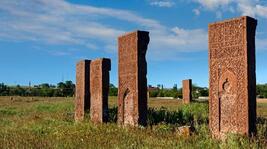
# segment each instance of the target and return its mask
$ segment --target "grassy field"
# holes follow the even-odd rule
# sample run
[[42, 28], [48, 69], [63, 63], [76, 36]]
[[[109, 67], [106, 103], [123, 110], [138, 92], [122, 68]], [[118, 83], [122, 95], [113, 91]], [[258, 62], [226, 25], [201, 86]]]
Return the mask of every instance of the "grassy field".
[[[116, 125], [116, 97], [110, 97], [109, 101], [111, 122], [106, 124], [98, 125], [93, 124], [89, 121], [89, 117], [87, 114], [85, 121], [80, 123], [75, 123], [73, 119], [73, 108], [74, 110], [73, 98], [54, 98], [22, 97], [14, 97], [11, 101], [11, 97], [0, 97], [0, 148], [81, 148], [143, 148], [212, 148], [267, 148], [267, 102], [261, 100], [257, 105], [258, 118], [257, 122], [258, 134], [256, 137], [250, 139], [246, 137], [230, 134], [227, 140], [222, 142], [212, 139], [208, 130], [208, 103], [195, 103], [188, 105], [183, 105], [179, 100], [167, 100], [149, 99], [148, 127], [144, 128], [121, 128]], [[193, 126], [195, 130], [190, 137], [179, 135], [176, 128], [185, 125], [189, 125]]]

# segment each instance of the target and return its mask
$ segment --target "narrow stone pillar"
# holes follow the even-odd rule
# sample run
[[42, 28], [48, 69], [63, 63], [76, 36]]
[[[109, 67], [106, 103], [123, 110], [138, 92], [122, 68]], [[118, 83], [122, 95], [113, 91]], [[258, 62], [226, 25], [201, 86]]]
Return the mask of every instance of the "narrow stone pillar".
[[143, 31], [134, 31], [136, 32], [131, 32], [118, 37], [118, 46], [119, 68], [119, 80], [118, 103], [118, 123], [121, 125], [128, 125], [132, 126], [145, 125], [147, 124], [147, 77], [146, 79], [147, 71], [147, 64], [145, 56], [146, 56], [147, 47], [149, 42], [149, 32]]
[[82, 121], [84, 117], [84, 112], [85, 110], [89, 110], [90, 106], [90, 67], [90, 60], [81, 60], [83, 61], [79, 61], [76, 66], [76, 84], [75, 103], [75, 121]]
[[183, 87], [182, 92], [183, 90], [183, 103], [188, 104], [192, 101], [192, 80], [190, 79], [186, 80], [184, 80], [182, 81]]
[[255, 35], [257, 23], [257, 20], [250, 17], [242, 17], [209, 24], [209, 90], [209, 126], [212, 134], [215, 138], [224, 139], [227, 133], [235, 133], [247, 135], [253, 134], [256, 130], [256, 85], [255, 62]]
[[91, 119], [94, 123], [98, 123], [107, 122], [108, 120], [108, 102], [109, 82], [109, 72], [111, 69], [111, 60], [106, 58], [100, 58], [102, 59], [98, 59], [91, 61], [90, 78], [90, 86], [91, 102], [90, 115]]

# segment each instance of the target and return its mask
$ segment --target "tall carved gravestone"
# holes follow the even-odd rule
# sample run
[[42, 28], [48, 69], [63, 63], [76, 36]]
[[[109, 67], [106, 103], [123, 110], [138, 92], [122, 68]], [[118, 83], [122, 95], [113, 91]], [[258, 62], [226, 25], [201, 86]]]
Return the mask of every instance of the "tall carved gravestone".
[[83, 120], [84, 116], [84, 112], [85, 110], [89, 110], [90, 106], [90, 60], [81, 60], [83, 61], [79, 61], [76, 66], [76, 84], [75, 109], [75, 121], [79, 121]]
[[90, 88], [91, 102], [90, 115], [91, 119], [94, 123], [98, 123], [107, 122], [108, 120], [108, 102], [109, 82], [109, 72], [111, 69], [111, 59], [102, 58], [91, 61], [90, 72]]
[[190, 79], [186, 80], [183, 80], [182, 84], [183, 82], [183, 90], [182, 88], [183, 94], [183, 101], [185, 104], [189, 104], [192, 100], [192, 80]]
[[118, 42], [119, 68], [119, 80], [118, 103], [118, 123], [121, 125], [129, 125], [131, 126], [146, 125], [147, 115], [147, 77], [146, 79], [147, 71], [147, 65], [145, 56], [146, 56], [147, 47], [149, 42], [149, 32], [143, 31], [136, 31], [134, 32], [128, 33], [118, 38]]
[[249, 135], [253, 134], [256, 129], [255, 122], [256, 124], [256, 87], [255, 64], [255, 34], [257, 23], [255, 19], [248, 17], [242, 17], [224, 21], [209, 24], [209, 68], [210, 66], [209, 75], [210, 75], [209, 84], [210, 89], [209, 94], [210, 97], [209, 102], [209, 127], [214, 138], [224, 138], [227, 133], [235, 133]]

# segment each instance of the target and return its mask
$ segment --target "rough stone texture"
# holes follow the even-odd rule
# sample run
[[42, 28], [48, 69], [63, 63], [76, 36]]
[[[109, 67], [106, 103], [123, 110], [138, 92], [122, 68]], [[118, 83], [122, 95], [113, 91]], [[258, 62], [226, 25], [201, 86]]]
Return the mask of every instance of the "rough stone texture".
[[121, 125], [129, 125], [131, 126], [146, 125], [147, 115], [147, 77], [146, 79], [147, 71], [147, 65], [145, 56], [146, 56], [147, 47], [149, 42], [149, 33], [144, 31], [136, 31], [134, 32], [128, 33], [119, 37], [118, 40], [119, 73], [119, 80], [118, 103], [118, 123]]
[[256, 126], [255, 127], [256, 119], [256, 100], [255, 91], [256, 86], [255, 63], [255, 34], [257, 23], [255, 19], [248, 17], [242, 17], [224, 21], [209, 24], [209, 64], [210, 68], [209, 73], [210, 77], [209, 82], [210, 91], [209, 92], [210, 97], [209, 102], [209, 127], [214, 138], [224, 139], [227, 133], [237, 133], [246, 135], [250, 135], [255, 132]]
[[76, 66], [76, 85], [75, 104], [75, 121], [79, 121], [83, 120], [84, 116], [84, 112], [85, 110], [89, 110], [90, 106], [90, 60], [81, 60], [83, 61], [79, 61]]
[[183, 80], [182, 84], [183, 82], [183, 90], [182, 88], [183, 94], [183, 101], [185, 104], [189, 104], [192, 100], [192, 80], [190, 79], [186, 80]]
[[192, 133], [192, 127], [190, 126], [180, 126], [182, 127], [178, 127], [178, 130], [177, 128], [176, 132], [178, 136], [181, 136], [185, 138], [191, 137], [190, 136]]
[[111, 61], [110, 59], [102, 58], [103, 59], [98, 59], [91, 61], [90, 70], [90, 88], [91, 100], [90, 115], [92, 122], [97, 123], [107, 122], [108, 120], [108, 102], [109, 82], [109, 72], [111, 69]]

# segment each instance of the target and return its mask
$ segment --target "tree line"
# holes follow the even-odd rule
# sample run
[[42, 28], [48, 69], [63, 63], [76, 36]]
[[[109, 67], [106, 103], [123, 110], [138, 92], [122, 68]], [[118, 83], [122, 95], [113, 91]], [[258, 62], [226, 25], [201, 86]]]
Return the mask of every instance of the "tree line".
[[[154, 89], [150, 91], [150, 97], [167, 97], [182, 98], [182, 88], [177, 88], [177, 87], [176, 83], [173, 87], [174, 88], [168, 89], [164, 88], [163, 85], [156, 85], [158, 86]], [[209, 96], [209, 89], [206, 87], [200, 87], [194, 84], [192, 84], [192, 96], [193, 98], [197, 98], [201, 96], [203, 96], [205, 97]], [[256, 92], [257, 98], [267, 98], [267, 84], [257, 84], [256, 87]]]
[[[149, 92], [149, 96], [152, 97], [169, 97], [178, 98], [182, 98], [182, 88], [178, 88], [177, 85], [178, 84], [174, 84], [173, 88], [164, 88], [163, 85], [157, 85], [157, 87], [155, 88], [148, 88]], [[193, 84], [192, 87], [192, 96], [193, 98], [197, 98], [201, 96], [208, 96], [208, 88], [204, 87], [200, 87], [196, 85]]]
[[[71, 81], [67, 81], [63, 82], [60, 82], [56, 84], [58, 85], [53, 85], [46, 83], [32, 86], [34, 87], [28, 86], [19, 86], [21, 85], [11, 86], [5, 85], [4, 83], [0, 83], [0, 96], [31, 96], [52, 97], [73, 97], [75, 94], [75, 84]], [[157, 87], [152, 88], [150, 85], [148, 88], [150, 98], [151, 97], [167, 97], [182, 98], [182, 88], [178, 88], [176, 83], [174, 84], [173, 88], [164, 88], [163, 85], [157, 85]], [[208, 88], [204, 87], [200, 87], [194, 84], [192, 86], [192, 94], [193, 98], [197, 98], [201, 96], [208, 96], [209, 92]], [[258, 99], [259, 98], [267, 98], [267, 84], [258, 84], [256, 87], [256, 91]], [[117, 96], [118, 94], [118, 89], [115, 85], [111, 84], [110, 83], [109, 90], [109, 96]]]
[[0, 83], [0, 96], [32, 96], [51, 97], [70, 97], [74, 96], [75, 88], [75, 83], [74, 85], [72, 81], [67, 81], [63, 82], [60, 82], [56, 84], [58, 85], [53, 85], [46, 83], [32, 86], [34, 87], [28, 86], [22, 86], [18, 85], [14, 86], [8, 86], [3, 83]]
[[[50, 97], [73, 97], [75, 94], [75, 84], [71, 81], [67, 81], [63, 82], [56, 83], [58, 84], [56, 85], [52, 85], [47, 83], [43, 83], [38, 85], [34, 85], [33, 87], [29, 86], [19, 86], [21, 85], [11, 86], [5, 85], [4, 83], [0, 83], [0, 96], [31, 96]], [[111, 84], [110, 83], [109, 94], [111, 96], [117, 96], [118, 92], [118, 88], [115, 85]]]
[[256, 87], [256, 93], [258, 98], [267, 98], [267, 84], [258, 84]]

